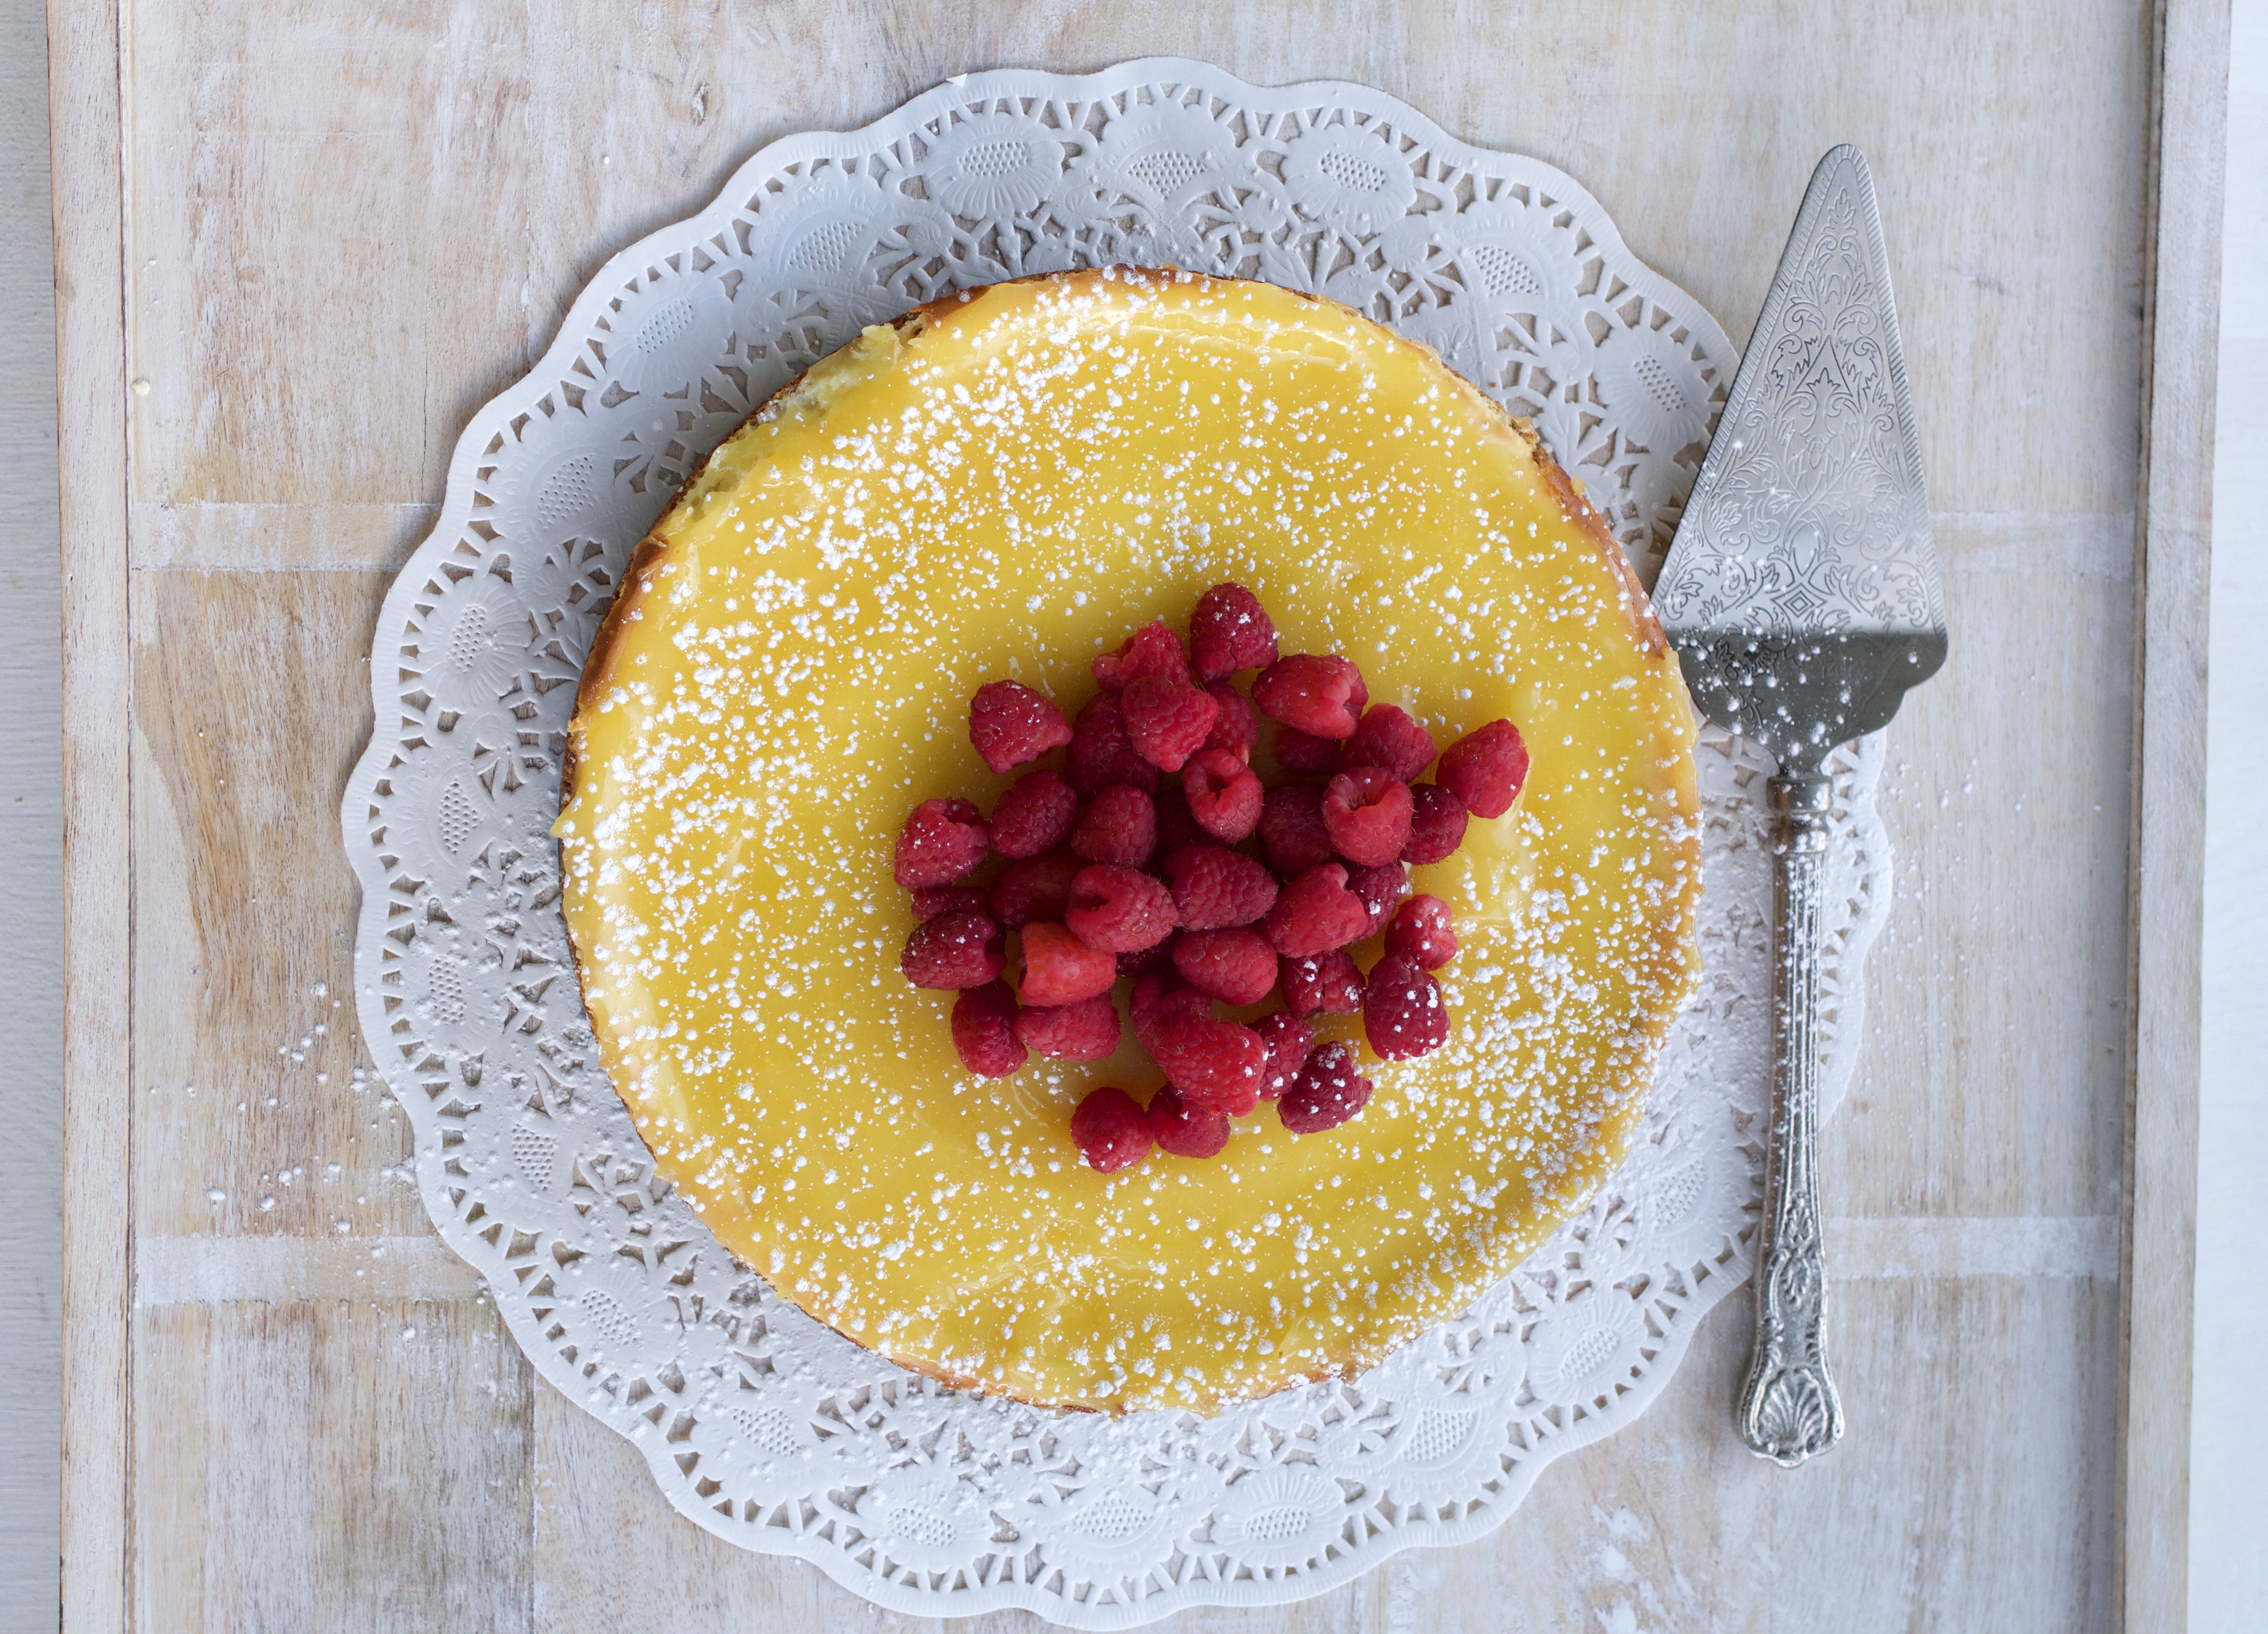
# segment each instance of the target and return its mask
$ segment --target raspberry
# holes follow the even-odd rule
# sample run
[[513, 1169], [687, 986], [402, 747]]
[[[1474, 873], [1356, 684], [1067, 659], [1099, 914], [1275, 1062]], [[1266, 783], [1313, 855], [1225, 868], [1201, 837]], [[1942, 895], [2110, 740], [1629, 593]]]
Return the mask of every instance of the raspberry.
[[972, 887], [927, 887], [911, 892], [913, 914], [917, 921], [925, 921], [957, 912], [985, 914], [989, 907], [988, 893], [982, 888]]
[[1277, 983], [1278, 957], [1263, 936], [1247, 928], [1184, 931], [1174, 939], [1172, 955], [1175, 969], [1192, 989], [1230, 1005], [1254, 1005], [1263, 999]]
[[1014, 681], [990, 681], [979, 688], [970, 702], [969, 739], [993, 773], [1004, 773], [1072, 740], [1071, 725], [1059, 710], [1044, 696]]
[[1211, 837], [1230, 845], [1248, 836], [1258, 823], [1265, 794], [1258, 777], [1233, 752], [1209, 747], [1191, 757], [1182, 771], [1182, 786], [1193, 821]]
[[1435, 784], [1415, 784], [1411, 789], [1413, 806], [1410, 836], [1403, 850], [1402, 862], [1416, 866], [1444, 860], [1461, 846], [1468, 826], [1468, 813], [1462, 800], [1449, 790]]
[[1177, 915], [1172, 895], [1161, 882], [1130, 867], [1099, 863], [1080, 871], [1073, 880], [1065, 923], [1088, 946], [1109, 954], [1135, 952], [1155, 946], [1174, 930]]
[[1189, 844], [1209, 842], [1210, 837], [1196, 822], [1182, 789], [1177, 784], [1169, 784], [1160, 789], [1154, 799], [1157, 819], [1157, 855], [1164, 856]]
[[1289, 877], [1330, 860], [1334, 854], [1330, 835], [1322, 815], [1323, 790], [1310, 785], [1285, 784], [1266, 791], [1257, 832], [1278, 873]]
[[1227, 1143], [1232, 1129], [1231, 1119], [1219, 1112], [1201, 1110], [1190, 1106], [1169, 1086], [1154, 1095], [1145, 1114], [1149, 1132], [1160, 1148], [1172, 1155], [1197, 1159], [1209, 1159], [1218, 1154]]
[[982, 913], [952, 913], [916, 925], [901, 957], [901, 971], [917, 987], [943, 990], [968, 989], [981, 986], [998, 977], [1005, 964], [1002, 931], [997, 922]]
[[1374, 934], [1397, 903], [1409, 893], [1410, 886], [1406, 870], [1397, 862], [1374, 867], [1351, 867], [1348, 872], [1348, 888], [1362, 900], [1368, 918], [1363, 936]]
[[1215, 701], [1219, 711], [1203, 747], [1226, 749], [1248, 763], [1258, 740], [1258, 718], [1248, 699], [1226, 681], [1215, 681], [1205, 687], [1206, 694]]
[[1071, 850], [1092, 862], [1138, 866], [1147, 862], [1156, 849], [1156, 815], [1152, 796], [1127, 784], [1111, 784], [1099, 791], [1078, 820], [1071, 838]]
[[1268, 1060], [1263, 1072], [1260, 1099], [1275, 1101], [1292, 1084], [1312, 1046], [1312, 1030], [1303, 1019], [1287, 1011], [1278, 1011], [1263, 1017], [1250, 1025], [1268, 1049]]
[[1181, 641], [1160, 618], [1138, 630], [1114, 653], [1098, 655], [1091, 663], [1094, 677], [1106, 693], [1118, 693], [1145, 675], [1158, 675], [1186, 685], [1194, 680]]
[[1148, 1156], [1153, 1141], [1144, 1109], [1121, 1088], [1104, 1085], [1088, 1093], [1071, 1116], [1070, 1131], [1085, 1160], [1097, 1172], [1108, 1174], [1139, 1164]]
[[1110, 784], [1127, 784], [1154, 794], [1160, 784], [1160, 771], [1133, 748], [1119, 698], [1116, 695], [1105, 693], [1081, 709], [1074, 724], [1074, 733], [1065, 760], [1064, 777], [1079, 794], [1089, 797]]
[[1122, 976], [1136, 976], [1171, 968], [1171, 938], [1165, 938], [1147, 948], [1116, 953], [1116, 960], [1118, 971]]
[[1187, 1019], [1213, 1019], [1212, 1000], [1194, 990], [1180, 984], [1176, 976], [1164, 971], [1138, 977], [1132, 986], [1129, 1005], [1129, 1023], [1140, 1046], [1155, 1057], [1160, 1030], [1167, 1022]]
[[1035, 920], [1062, 920], [1069, 905], [1072, 880], [1086, 864], [1066, 849], [1011, 863], [995, 881], [990, 895], [991, 916], [1005, 929], [1018, 929]]
[[1361, 900], [1346, 888], [1346, 870], [1338, 864], [1325, 864], [1304, 872], [1287, 883], [1260, 927], [1280, 954], [1294, 959], [1345, 946], [1361, 936], [1369, 917]]
[[1278, 887], [1266, 867], [1255, 859], [1215, 844], [1198, 844], [1182, 847], [1166, 857], [1161, 865], [1170, 887], [1180, 924], [1189, 930], [1212, 930], [1250, 924], [1266, 914], [1278, 898]]
[[1254, 593], [1232, 582], [1209, 588], [1198, 600], [1190, 622], [1190, 643], [1199, 679], [1208, 681], [1221, 680], [1237, 670], [1267, 667], [1278, 659], [1278, 637], [1270, 616]]
[[1280, 659], [1263, 672], [1253, 684], [1253, 703], [1270, 718], [1315, 736], [1342, 740], [1354, 733], [1360, 711], [1367, 702], [1367, 690], [1357, 666], [1340, 655], [1300, 655]]
[[1399, 782], [1410, 782], [1434, 760], [1439, 749], [1428, 731], [1396, 705], [1386, 704], [1372, 708], [1363, 716], [1353, 734], [1340, 746], [1338, 765], [1342, 769], [1363, 765], [1382, 768]]
[[1220, 707], [1211, 696], [1190, 684], [1160, 674], [1145, 674], [1130, 681], [1119, 698], [1130, 740], [1135, 750], [1153, 765], [1167, 772], [1179, 771], [1189, 755], [1204, 745], [1218, 718]]
[[1231, 1021], [1189, 1016], [1162, 1019], [1154, 1030], [1152, 1056], [1185, 1101], [1202, 1109], [1241, 1115], [1256, 1106], [1269, 1051], [1258, 1034], [1250, 1028]]
[[1024, 968], [1020, 990], [1026, 1005], [1043, 1006], [1065, 1005], [1108, 993], [1116, 980], [1116, 961], [1108, 953], [1090, 947], [1063, 924], [1037, 921], [1024, 927], [1020, 936]]
[[1063, 843], [1077, 815], [1078, 795], [1056, 772], [1038, 769], [1025, 775], [1002, 794], [992, 813], [990, 826], [991, 848], [1002, 857], [1019, 859], [1037, 856]]
[[1361, 1111], [1373, 1093], [1371, 1080], [1360, 1076], [1354, 1056], [1344, 1044], [1330, 1041], [1314, 1049], [1279, 1103], [1279, 1115], [1284, 1129], [1295, 1135], [1320, 1132], [1348, 1122]]
[[898, 835], [893, 868], [897, 884], [909, 889], [951, 884], [963, 878], [983, 860], [990, 843], [988, 828], [977, 806], [962, 799], [930, 799], [917, 805]]
[[1298, 1018], [1315, 1014], [1355, 1014], [1361, 1011], [1365, 978], [1344, 947], [1298, 959], [1285, 959], [1282, 962], [1282, 983], [1287, 1011]]
[[1118, 1012], [1107, 994], [1067, 1005], [1024, 1008], [1014, 1019], [1014, 1035], [1018, 1044], [1046, 1057], [1086, 1062], [1103, 1061], [1116, 1052], [1121, 1037]]
[[1329, 776], [1337, 766], [1339, 744], [1332, 739], [1315, 736], [1290, 726], [1278, 726], [1273, 743], [1278, 763], [1286, 773], [1297, 776]]
[[1005, 1077], [1018, 1071], [1027, 1062], [1027, 1050], [1017, 1036], [1018, 1011], [1014, 995], [1005, 982], [995, 980], [960, 992], [951, 1013], [951, 1034], [961, 1064], [974, 1075], [988, 1078]]
[[1528, 757], [1518, 730], [1507, 720], [1497, 719], [1462, 737], [1441, 755], [1435, 781], [1455, 794], [1472, 814], [1491, 820], [1504, 814], [1520, 793], [1528, 770]]
[[1405, 959], [1390, 956], [1381, 960], [1371, 970], [1366, 990], [1363, 1012], [1366, 1036], [1373, 1052], [1385, 1059], [1406, 1059], [1422, 1056], [1439, 1047], [1448, 1035], [1448, 1015], [1436, 978]]
[[1349, 861], [1360, 865], [1379, 866], [1397, 861], [1409, 838], [1414, 802], [1408, 787], [1382, 768], [1363, 765], [1335, 776], [1327, 785], [1320, 813], [1336, 851]]
[[1454, 959], [1458, 947], [1450, 909], [1445, 902], [1429, 894], [1419, 894], [1403, 904], [1386, 930], [1384, 948], [1388, 958], [1405, 961], [1428, 971], [1439, 969]]

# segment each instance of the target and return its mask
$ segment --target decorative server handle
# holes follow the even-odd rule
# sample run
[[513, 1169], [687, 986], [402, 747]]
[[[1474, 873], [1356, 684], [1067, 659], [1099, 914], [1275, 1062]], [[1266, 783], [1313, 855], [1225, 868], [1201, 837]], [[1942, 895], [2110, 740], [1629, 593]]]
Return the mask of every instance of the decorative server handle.
[[1828, 1367], [1823, 1340], [1826, 1284], [1816, 1168], [1820, 1065], [1818, 1033], [1822, 874], [1829, 826], [1830, 785], [1821, 776], [1785, 776], [1771, 780], [1768, 795], [1776, 817], [1776, 904], [1778, 924], [1773, 999], [1773, 1114], [1766, 1151], [1764, 1215], [1755, 1291], [1756, 1326], [1752, 1357], [1738, 1408], [1741, 1435], [1752, 1452], [1789, 1468], [1831, 1447], [1844, 1432], [1844, 1412]]

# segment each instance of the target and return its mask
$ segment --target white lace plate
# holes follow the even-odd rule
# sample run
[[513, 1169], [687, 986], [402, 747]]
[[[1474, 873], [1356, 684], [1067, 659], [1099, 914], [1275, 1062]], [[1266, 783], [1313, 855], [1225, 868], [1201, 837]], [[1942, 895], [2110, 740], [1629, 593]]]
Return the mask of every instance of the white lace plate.
[[[1358, 1378], [1287, 1392], [1219, 1417], [1063, 1415], [941, 1388], [845, 1342], [772, 1296], [665, 1186], [596, 1058], [561, 914], [553, 821], [574, 681], [627, 553], [698, 460], [771, 392], [857, 330], [943, 292], [1042, 270], [1123, 261], [1250, 276], [1336, 298], [1436, 347], [1452, 365], [1537, 425], [1651, 580], [1738, 357], [1705, 310], [1632, 256], [1594, 199], [1547, 165], [1467, 147], [1395, 99], [1349, 84], [1258, 90], [1202, 64], [1160, 59], [1079, 77], [1002, 70], [947, 83], [859, 132], [790, 137], [751, 158], [709, 210], [616, 255], [585, 290], [537, 369], [473, 416], [453, 460], [441, 519], [387, 597], [372, 659], [377, 729], [342, 802], [345, 843], [362, 887], [356, 981], [363, 1034], [415, 1129], [419, 1183], [440, 1235], [478, 1270], [537, 1372], [638, 1446], [673, 1506], [746, 1548], [803, 1557], [874, 1602], [940, 1617], [1019, 1605], [1074, 1628], [1124, 1629], [1194, 1605], [1276, 1603], [1322, 1592], [1405, 1547], [1466, 1540], [1504, 1520], [1549, 1461], [1626, 1423], [1662, 1390], [1703, 1314], [1747, 1277], [1759, 1195], [1770, 975], [1770, 880], [1758, 753], [1712, 730], [1699, 752], [1705, 823], [1703, 989], [1672, 1034], [1634, 1151], [1587, 1209], [1477, 1305]], [[1888, 912], [1889, 856], [1873, 802], [1879, 744], [1839, 757], [1825, 990], [1828, 1102], [1846, 1086], [1859, 1038], [1860, 960]]]

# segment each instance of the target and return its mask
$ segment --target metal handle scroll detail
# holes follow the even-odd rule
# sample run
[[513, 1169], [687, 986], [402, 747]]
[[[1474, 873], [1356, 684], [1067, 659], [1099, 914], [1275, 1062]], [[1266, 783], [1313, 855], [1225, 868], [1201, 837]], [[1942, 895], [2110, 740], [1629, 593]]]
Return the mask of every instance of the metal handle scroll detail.
[[1842, 1435], [1845, 1417], [1824, 1353], [1825, 1273], [1816, 1168], [1820, 1056], [1817, 1020], [1820, 985], [1822, 872], [1829, 829], [1830, 784], [1817, 774], [1775, 777], [1768, 787], [1775, 821], [1777, 943], [1773, 993], [1773, 1114], [1766, 1147], [1764, 1213], [1755, 1288], [1756, 1327], [1751, 1360], [1740, 1399], [1738, 1421], [1742, 1439], [1754, 1453], [1791, 1468], [1830, 1448]]

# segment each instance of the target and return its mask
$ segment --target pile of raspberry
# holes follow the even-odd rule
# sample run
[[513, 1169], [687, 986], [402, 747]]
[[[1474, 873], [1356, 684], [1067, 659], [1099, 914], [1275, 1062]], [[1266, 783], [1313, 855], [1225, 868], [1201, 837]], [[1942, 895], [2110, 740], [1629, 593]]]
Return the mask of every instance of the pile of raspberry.
[[[1062, 749], [1061, 766], [1027, 769], [985, 814], [966, 799], [926, 799], [897, 836], [895, 872], [918, 918], [900, 964], [916, 986], [959, 991], [951, 1027], [959, 1057], [972, 1074], [1005, 1078], [1025, 1065], [1029, 1053], [1087, 1063], [1111, 1057], [1122, 1041], [1116, 984], [1129, 982], [1126, 1022], [1166, 1081], [1145, 1104], [1116, 1086], [1093, 1089], [1072, 1115], [1070, 1132], [1088, 1164], [1106, 1174], [1142, 1162], [1155, 1145], [1182, 1158], [1211, 1158], [1227, 1143], [1232, 1120], [1274, 1100], [1284, 1129], [1296, 1135], [1332, 1129], [1359, 1114], [1373, 1088], [1344, 1042], [1315, 1041], [1312, 1017], [1359, 1014], [1371, 1050], [1386, 1060], [1421, 1056], [1446, 1041], [1449, 1019], [1435, 975], [1458, 948], [1447, 905], [1410, 890], [1407, 869], [1451, 856], [1473, 817], [1500, 817], [1521, 792], [1528, 757], [1511, 722], [1492, 720], [1439, 754], [1428, 731], [1397, 706], [1372, 706], [1357, 666], [1339, 654], [1279, 656], [1272, 620], [1250, 591], [1222, 583], [1198, 599], [1186, 644], [1160, 619], [1092, 663], [1101, 692], [1070, 721], [1046, 696], [1012, 680], [989, 681], [971, 699], [968, 735], [988, 766], [1003, 774]], [[1268, 788], [1250, 764], [1264, 716], [1285, 778]], [[1383, 953], [1365, 974], [1348, 950], [1383, 930]], [[1248, 1021], [1224, 1018], [1219, 1005], [1249, 1010], [1274, 997], [1279, 1006]], [[1248, 696], [1232, 680], [1256, 671]]]

